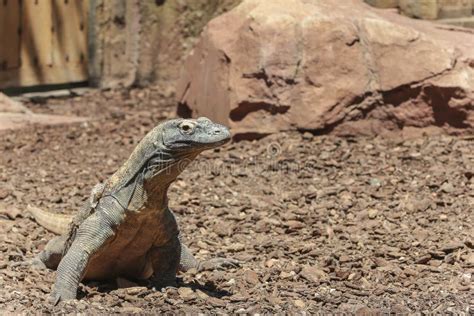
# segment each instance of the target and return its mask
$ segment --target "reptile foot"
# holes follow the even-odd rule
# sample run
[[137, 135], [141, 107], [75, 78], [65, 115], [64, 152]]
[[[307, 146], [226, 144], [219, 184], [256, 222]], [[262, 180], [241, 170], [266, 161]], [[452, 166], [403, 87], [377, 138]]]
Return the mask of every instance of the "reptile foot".
[[169, 278], [160, 276], [153, 276], [151, 280], [153, 287], [154, 290], [160, 290], [168, 288], [177, 288], [178, 286], [176, 279], [176, 277]]
[[71, 292], [69, 291], [65, 291], [61, 293], [59, 293], [55, 291], [53, 291], [50, 295], [48, 300], [52, 305], [56, 305], [61, 302], [72, 300], [76, 299], [76, 293]]
[[33, 269], [47, 269], [46, 265], [38, 258], [36, 256], [35, 258], [19, 262], [15, 262], [10, 265], [13, 267], [18, 267], [16, 266], [25, 267], [29, 267]]
[[227, 268], [234, 268], [240, 266], [240, 261], [239, 261], [235, 259], [225, 258], [214, 258], [209, 260], [203, 261], [200, 265], [200, 269], [198, 270], [221, 270]]
[[27, 263], [31, 268], [36, 269], [47, 269], [47, 267], [44, 262], [39, 259], [39, 258], [36, 257], [30, 260], [26, 261], [26, 265]]

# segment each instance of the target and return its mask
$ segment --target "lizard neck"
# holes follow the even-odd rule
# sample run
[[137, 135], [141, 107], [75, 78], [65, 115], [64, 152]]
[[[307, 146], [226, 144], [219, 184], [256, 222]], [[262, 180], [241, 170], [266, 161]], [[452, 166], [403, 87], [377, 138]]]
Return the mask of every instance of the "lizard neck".
[[176, 160], [176, 162], [170, 165], [166, 168], [160, 170], [154, 174], [151, 178], [145, 179], [143, 186], [146, 193], [148, 199], [147, 204], [154, 208], [161, 209], [167, 208], [168, 204], [168, 200], [167, 193], [170, 186], [176, 179], [179, 175], [189, 164], [196, 157], [198, 153], [194, 153], [196, 154], [187, 155], [181, 159]]
[[146, 205], [150, 208], [156, 210], [163, 210], [167, 208], [168, 204], [168, 197], [167, 193], [168, 193], [169, 184], [165, 185], [158, 185], [155, 183], [146, 183], [145, 188], [147, 199]]

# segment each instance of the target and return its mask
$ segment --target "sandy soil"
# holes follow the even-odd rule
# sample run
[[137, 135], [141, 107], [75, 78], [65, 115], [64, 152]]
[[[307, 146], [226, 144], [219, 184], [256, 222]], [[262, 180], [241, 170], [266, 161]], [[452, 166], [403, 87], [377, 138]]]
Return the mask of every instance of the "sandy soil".
[[174, 109], [159, 91], [149, 89], [115, 92], [94, 92], [85, 96], [60, 100], [40, 100], [27, 106], [37, 112], [91, 116], [91, 121], [75, 125], [46, 127], [40, 126], [0, 134], [0, 310], [12, 313], [29, 312], [146, 313], [169, 312], [208, 313], [343, 312], [367, 315], [386, 313], [473, 313], [474, 231], [474, 137], [459, 138], [440, 136], [411, 139], [346, 139], [306, 134], [277, 134], [258, 141], [232, 143], [219, 150], [203, 154], [177, 180], [170, 192], [170, 204], [179, 217], [180, 227], [190, 247], [199, 259], [217, 256], [232, 257], [242, 261], [242, 267], [219, 271], [179, 274], [179, 288], [154, 290], [145, 282], [120, 279], [105, 283], [89, 283], [81, 286], [79, 300], [53, 307], [46, 302], [54, 280], [54, 271], [32, 269], [21, 263], [36, 255], [53, 235], [36, 224], [24, 210], [29, 203], [55, 212], [72, 213], [76, 211], [95, 183], [109, 177], [128, 156], [141, 137], [159, 121], [174, 115]]

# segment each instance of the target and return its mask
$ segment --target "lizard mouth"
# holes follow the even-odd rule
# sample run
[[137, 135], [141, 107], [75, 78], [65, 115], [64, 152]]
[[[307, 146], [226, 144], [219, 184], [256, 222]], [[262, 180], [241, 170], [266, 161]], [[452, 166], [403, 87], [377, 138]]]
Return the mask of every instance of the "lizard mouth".
[[194, 139], [182, 139], [174, 141], [169, 144], [165, 144], [165, 146], [171, 149], [174, 149], [188, 151], [186, 150], [192, 151], [197, 150], [201, 151], [202, 150], [215, 148], [221, 146], [230, 141], [231, 137], [228, 131], [224, 134], [220, 135], [213, 135], [209, 138], [207, 134], [206, 137], [197, 137]]

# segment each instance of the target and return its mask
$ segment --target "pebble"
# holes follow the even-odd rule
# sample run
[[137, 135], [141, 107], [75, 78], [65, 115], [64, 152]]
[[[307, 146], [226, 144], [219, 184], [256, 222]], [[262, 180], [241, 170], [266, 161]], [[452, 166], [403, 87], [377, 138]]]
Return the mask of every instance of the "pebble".
[[[220, 150], [205, 152], [181, 174], [169, 193], [170, 206], [175, 212], [184, 241], [199, 260], [221, 257], [238, 259], [242, 266], [214, 271], [189, 271], [178, 275], [179, 288], [158, 292], [133, 282], [115, 291], [105, 282], [81, 284], [81, 304], [52, 308], [43, 302], [52, 289], [55, 274], [48, 270], [37, 272], [16, 263], [33, 258], [53, 235], [27, 217], [0, 215], [0, 306], [6, 310], [11, 306], [15, 314], [60, 313], [116, 314], [120, 313], [161, 314], [235, 313], [240, 310], [249, 314], [275, 314], [303, 310], [308, 314], [342, 314], [344, 305], [352, 306], [351, 315], [360, 307], [379, 310], [380, 314], [398, 311], [407, 314], [437, 309], [438, 314], [446, 314], [448, 305], [455, 315], [464, 312], [459, 303], [469, 300], [471, 278], [464, 276], [474, 266], [473, 243], [469, 234], [473, 179], [466, 177], [474, 142], [450, 136], [394, 141], [381, 138], [338, 138], [287, 133], [268, 136], [258, 141], [231, 142]], [[164, 118], [161, 97], [151, 95], [150, 99], [160, 101], [160, 107], [152, 108], [126, 91], [127, 106], [115, 91], [96, 91], [97, 95], [108, 94], [109, 98], [89, 99], [87, 104], [51, 99], [40, 111], [69, 111], [98, 117], [86, 126], [33, 127], [24, 131], [12, 131], [0, 140], [0, 148], [8, 148], [0, 156], [0, 187], [10, 192], [0, 202], [23, 210], [27, 203], [58, 212], [76, 212], [94, 184], [108, 177], [128, 156], [133, 148], [155, 123]], [[111, 119], [108, 115], [111, 106], [126, 114], [124, 118]], [[282, 150], [268, 160], [270, 144], [278, 144]], [[413, 151], [419, 154], [417, 159], [407, 159]], [[75, 129], [70, 135], [81, 135], [69, 140], [66, 135]], [[450, 243], [463, 240], [463, 245]]]
[[187, 287], [182, 287], [178, 288], [178, 293], [182, 299], [187, 300], [195, 297], [195, 293], [194, 292], [191, 288]]
[[308, 140], [308, 141], [313, 139], [314, 135], [309, 132], [304, 132], [302, 136], [302, 137], [304, 140]]
[[301, 271], [300, 274], [303, 278], [311, 282], [318, 283], [323, 280], [327, 280], [328, 277], [326, 272], [325, 272], [321, 269], [314, 266], [304, 266]]
[[259, 279], [258, 274], [254, 271], [250, 270], [246, 270], [244, 273], [244, 278], [246, 282], [252, 285], [255, 285], [259, 283]]
[[371, 220], [372, 219], [376, 218], [378, 214], [378, 210], [374, 209], [369, 209], [368, 212], [368, 216]]
[[300, 300], [295, 300], [294, 303], [295, 307], [302, 309], [306, 307], [306, 305], [304, 301]]

